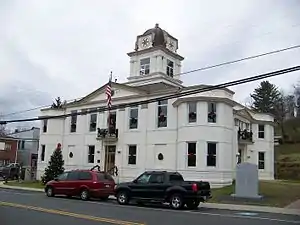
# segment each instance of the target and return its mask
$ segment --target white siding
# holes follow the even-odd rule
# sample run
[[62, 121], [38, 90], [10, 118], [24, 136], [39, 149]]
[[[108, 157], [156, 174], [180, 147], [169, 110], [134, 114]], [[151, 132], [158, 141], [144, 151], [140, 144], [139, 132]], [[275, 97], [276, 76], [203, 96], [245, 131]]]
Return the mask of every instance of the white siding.
[[[213, 186], [221, 186], [231, 183], [233, 178], [236, 164], [236, 155], [238, 151], [237, 133], [237, 129], [234, 125], [233, 107], [221, 102], [217, 103], [217, 123], [207, 123], [207, 102], [203, 101], [197, 101], [197, 122], [194, 124], [188, 124], [187, 108], [188, 109], [187, 103], [183, 103], [175, 107], [171, 104], [176, 100], [172, 99], [168, 101], [168, 127], [164, 128], [157, 128], [157, 103], [148, 104], [148, 108], [142, 108], [139, 105], [138, 129], [129, 130], [129, 108], [117, 110], [117, 127], [119, 130], [119, 138], [117, 142], [116, 164], [119, 169], [119, 174], [118, 181], [124, 181], [131, 180], [144, 171], [160, 169], [167, 170], [176, 170], [182, 173], [186, 180], [194, 179], [198, 180], [202, 179], [212, 182]], [[66, 162], [65, 169], [85, 168], [89, 168], [95, 164], [100, 160], [100, 166], [104, 169], [104, 161], [105, 155], [104, 146], [101, 141], [96, 140], [96, 132], [89, 132], [89, 123], [90, 115], [77, 116], [77, 129], [75, 133], [70, 133], [70, 118], [62, 119], [53, 119], [48, 121], [48, 130], [46, 134], [41, 131], [40, 145], [46, 145], [46, 156], [44, 162], [40, 162], [40, 155], [39, 158], [39, 175], [42, 175], [44, 169], [57, 143], [61, 143], [64, 157]], [[247, 153], [249, 162], [257, 163], [258, 151], [266, 151], [266, 167], [264, 171], [260, 171], [260, 177], [263, 179], [274, 179], [273, 159], [274, 151], [274, 137], [273, 128], [270, 124], [265, 126], [265, 140], [257, 140], [257, 124], [253, 124], [253, 128], [254, 144], [247, 146]], [[195, 168], [187, 168], [187, 141], [197, 142], [197, 164]], [[217, 163], [216, 167], [206, 167], [207, 146], [207, 142], [217, 142]], [[131, 143], [137, 145], [137, 165], [128, 165], [128, 147]], [[107, 112], [102, 113], [97, 113], [97, 127], [102, 128], [106, 128], [106, 124]], [[91, 165], [88, 162], [88, 145], [95, 145], [95, 163]], [[232, 98], [224, 91], [218, 91], [215, 93], [207, 93], [207, 96], [222, 97]], [[74, 155], [72, 160], [68, 159], [70, 145], [76, 146], [72, 150]], [[159, 153], [163, 154], [164, 158], [161, 162], [156, 158]], [[77, 108], [93, 108], [96, 106], [92, 104], [91, 105]], [[49, 115], [49, 111], [43, 111], [43, 115]], [[76, 108], [67, 109], [66, 113], [70, 112]], [[143, 100], [142, 96], [140, 99], [134, 99], [131, 101], [136, 101]], [[114, 102], [114, 104], [120, 104], [125, 102]], [[205, 96], [203, 92], [201, 95]]]

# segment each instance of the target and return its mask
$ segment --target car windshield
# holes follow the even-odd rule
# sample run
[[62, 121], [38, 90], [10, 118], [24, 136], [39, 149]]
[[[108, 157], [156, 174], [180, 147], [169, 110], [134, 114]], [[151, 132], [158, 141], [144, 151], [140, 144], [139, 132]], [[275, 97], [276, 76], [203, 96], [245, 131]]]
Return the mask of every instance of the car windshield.
[[148, 183], [148, 182], [150, 178], [151, 174], [144, 174], [138, 178], [137, 182], [140, 183]]
[[10, 167], [8, 168], [12, 167], [16, 167], [16, 164], [12, 163], [10, 164], [9, 164], [5, 167]]

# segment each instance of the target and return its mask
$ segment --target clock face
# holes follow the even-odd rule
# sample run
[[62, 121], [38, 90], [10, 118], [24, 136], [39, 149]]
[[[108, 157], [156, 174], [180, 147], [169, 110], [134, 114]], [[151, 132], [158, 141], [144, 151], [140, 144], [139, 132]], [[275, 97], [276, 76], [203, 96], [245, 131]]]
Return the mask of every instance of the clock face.
[[168, 44], [168, 46], [170, 50], [174, 50], [175, 45], [171, 40]]
[[149, 38], [143, 38], [142, 42], [142, 46], [145, 47], [147, 47], [149, 44], [150, 43]]

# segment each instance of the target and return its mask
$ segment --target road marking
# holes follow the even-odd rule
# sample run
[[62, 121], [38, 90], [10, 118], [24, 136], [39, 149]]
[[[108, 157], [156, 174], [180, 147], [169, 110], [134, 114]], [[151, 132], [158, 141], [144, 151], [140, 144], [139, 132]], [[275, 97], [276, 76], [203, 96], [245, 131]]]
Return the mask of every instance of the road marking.
[[257, 216], [258, 214], [259, 213], [247, 212], [240, 212], [235, 214], [238, 214], [236, 215], [249, 216]]
[[99, 222], [103, 222], [112, 224], [125, 225], [146, 225], [143, 223], [139, 223], [127, 221], [125, 221], [113, 219], [98, 217], [96, 217], [88, 215], [74, 213], [58, 210], [49, 209], [38, 207], [26, 205], [19, 204], [8, 202], [6, 202], [0, 201], [0, 206], [5, 206], [19, 208], [28, 209], [32, 210], [37, 211], [48, 213], [61, 215], [68, 216], [72, 217], [77, 218], [95, 221]]
[[[107, 206], [111, 207], [126, 208], [131, 208], [144, 210], [161, 211], [169, 212], [174, 213], [183, 213], [198, 214], [202, 215], [215, 216], [232, 218], [249, 219], [264, 220], [291, 223], [296, 224], [300, 224], [300, 221], [292, 220], [279, 219], [275, 218], [264, 217], [245, 215], [238, 215], [236, 210], [232, 210], [228, 209], [226, 210], [230, 212], [233, 214], [226, 213], [228, 214], [216, 213], [210, 213], [195, 211], [185, 211], [187, 210], [181, 211], [175, 211], [170, 209], [158, 208], [143, 207], [139, 207], [132, 205], [122, 205], [111, 203], [105, 202], [85, 201], [84, 203], [94, 204]], [[74, 201], [74, 199], [67, 199], [61, 198], [58, 200], [65, 201]], [[282, 215], [281, 214], [275, 213], [269, 213], [269, 212], [266, 214], [280, 215]], [[227, 209], [212, 209], [218, 211], [219, 210], [221, 211]], [[293, 216], [291, 215], [290, 215], [282, 214], [284, 216]], [[78, 203], [83, 203], [80, 201], [78, 201]], [[18, 194], [22, 194], [24, 193], [20, 193]], [[1, 206], [1, 202], [0, 200], [0, 204]], [[133, 224], [129, 223], [129, 225]], [[15, 193], [17, 192], [12, 192]], [[201, 205], [200, 208], [201, 210]]]
[[[162, 211], [174, 213], [185, 213], [211, 216], [215, 216], [231, 218], [249, 219], [264, 220], [280, 222], [291, 223], [296, 224], [300, 224], [300, 221], [292, 220], [287, 220], [274, 218], [264, 217], [245, 215], [224, 214], [220, 213], [210, 213], [195, 211], [189, 211], [185, 210], [181, 211], [175, 211], [171, 209], [155, 208], [144, 207], [140, 207], [132, 205], [121, 205], [108, 203], [96, 202], [88, 201], [85, 203], [90, 203], [95, 204], [109, 206], [113, 207], [128, 208], [132, 208], [146, 210], [158, 211]], [[236, 213], [236, 211], [233, 211], [233, 213]], [[231, 211], [229, 208], [228, 211]], [[273, 215], [277, 215], [279, 214], [275, 214]], [[273, 213], [268, 213], [271, 214]]]

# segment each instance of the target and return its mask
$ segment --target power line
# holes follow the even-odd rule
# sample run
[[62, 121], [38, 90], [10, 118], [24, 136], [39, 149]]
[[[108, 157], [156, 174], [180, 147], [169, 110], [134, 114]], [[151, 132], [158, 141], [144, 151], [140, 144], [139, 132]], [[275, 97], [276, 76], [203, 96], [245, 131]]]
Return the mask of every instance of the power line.
[[[172, 94], [146, 100], [130, 103], [120, 104], [112, 106], [110, 110], [113, 110], [121, 108], [132, 107], [140, 105], [152, 103], [154, 102], [166, 100], [190, 95], [209, 91], [228, 87], [238, 85], [255, 81], [271, 77], [277, 76], [288, 73], [298, 71], [300, 70], [300, 66], [292, 67], [263, 74], [237, 80], [224, 83], [207, 87], [201, 88], [180, 93]], [[48, 119], [53, 119], [64, 118], [69, 117], [73, 115], [84, 115], [99, 112], [108, 111], [108, 107], [98, 107], [100, 108], [82, 112], [72, 113], [54, 116], [48, 116], [32, 118], [24, 119], [11, 120], [5, 121], [0, 121], [0, 124], [3, 124], [19, 122], [25, 122], [41, 120]]]
[[277, 53], [286, 51], [298, 48], [300, 48], [300, 45], [294, 45], [296, 46], [292, 46], [285, 48], [272, 51], [260, 54], [247, 57], [236, 60], [226, 62], [210, 66], [204, 67], [197, 69], [188, 71], [178, 75], [181, 75], [191, 73], [199, 71], [207, 70], [210, 69], [222, 66], [232, 64], [239, 62], [244, 61], [261, 57], [268, 55], [275, 54]]
[[[202, 71], [215, 68], [240, 62], [261, 57], [268, 55], [274, 54], [290, 50], [298, 48], [300, 48], [300, 45], [294, 45], [296, 46], [292, 46], [285, 48], [276, 50], [260, 54], [247, 57], [236, 60], [224, 62], [222, 63], [204, 67], [176, 74], [173, 76], [182, 75], [183, 75], [195, 72]], [[49, 107], [52, 105], [43, 105], [45, 106], [40, 106], [33, 108], [25, 110], [18, 111], [11, 113], [3, 115], [1, 116], [4, 117], [5, 117], [22, 113], [27, 112], [28, 112], [43, 108]], [[66, 101], [69, 102], [81, 99], [83, 97], [75, 99], [69, 100]]]
[[[50, 107], [53, 105], [51, 104], [48, 105], [38, 106], [37, 107], [24, 110], [18, 111], [11, 113], [2, 115], [0, 116], [5, 117], [18, 114], [32, 111], [48, 107]], [[75, 101], [81, 99], [79, 98], [75, 99], [67, 100], [67, 102]]]

